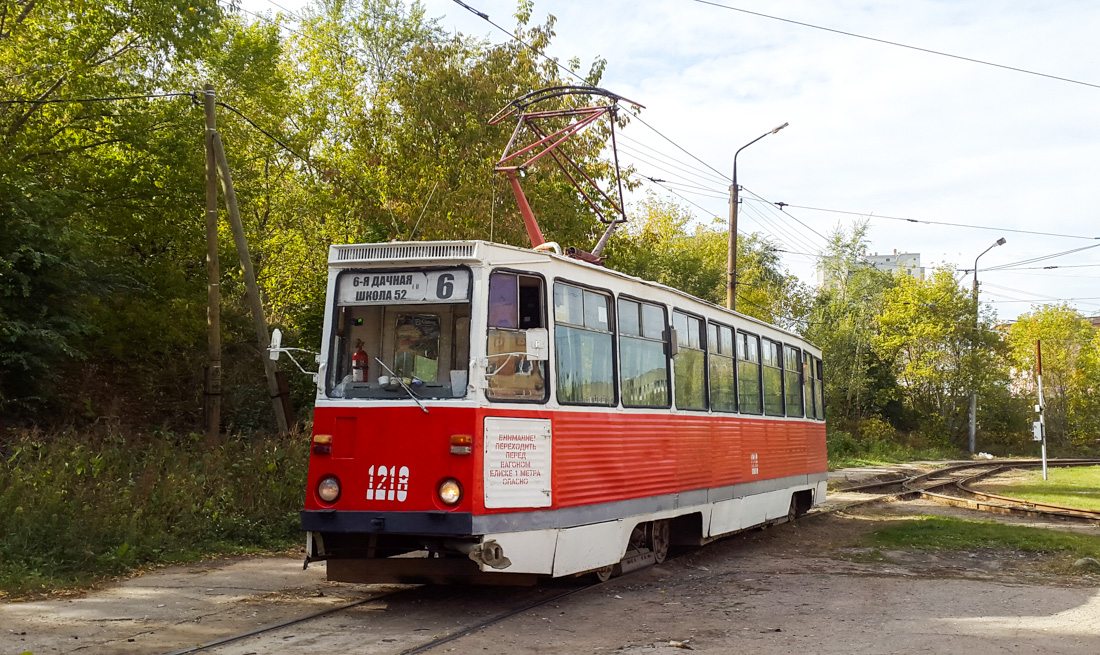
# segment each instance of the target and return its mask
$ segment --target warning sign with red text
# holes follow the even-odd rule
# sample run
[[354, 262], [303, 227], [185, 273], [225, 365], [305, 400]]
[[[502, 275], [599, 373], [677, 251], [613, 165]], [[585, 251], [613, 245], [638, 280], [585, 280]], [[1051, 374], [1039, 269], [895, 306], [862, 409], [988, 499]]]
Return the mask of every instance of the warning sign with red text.
[[551, 424], [550, 420], [486, 417], [484, 425], [484, 500], [486, 508], [520, 508], [547, 507], [551, 505]]

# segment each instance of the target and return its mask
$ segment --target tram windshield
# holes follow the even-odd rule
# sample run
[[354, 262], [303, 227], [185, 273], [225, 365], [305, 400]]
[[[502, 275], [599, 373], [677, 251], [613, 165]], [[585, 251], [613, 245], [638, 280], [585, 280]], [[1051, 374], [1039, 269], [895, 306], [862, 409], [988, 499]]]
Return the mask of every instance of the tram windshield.
[[470, 333], [470, 273], [466, 268], [425, 271], [346, 272], [339, 276], [326, 388], [327, 395], [336, 398], [376, 399], [407, 399], [411, 393], [419, 399], [462, 398], [467, 392]]

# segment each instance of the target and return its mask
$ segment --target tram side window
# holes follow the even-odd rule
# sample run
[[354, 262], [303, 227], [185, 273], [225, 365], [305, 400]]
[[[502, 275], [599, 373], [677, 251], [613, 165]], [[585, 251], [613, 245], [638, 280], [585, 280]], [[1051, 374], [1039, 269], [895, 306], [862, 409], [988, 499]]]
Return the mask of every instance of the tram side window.
[[713, 411], [728, 412], [736, 411], [735, 381], [734, 372], [733, 331], [730, 327], [712, 323], [708, 323], [708, 356], [709, 394], [710, 406]]
[[803, 395], [806, 405], [806, 416], [810, 418], [816, 418], [816, 397], [813, 360], [813, 356], [808, 352], [804, 351], [802, 365]]
[[760, 342], [759, 336], [742, 332], [737, 332], [737, 381], [739, 406], [742, 413], [753, 414], [763, 414], [761, 387]]
[[622, 402], [625, 407], [668, 407], [670, 403], [667, 356], [667, 335], [665, 309], [661, 306], [620, 298], [618, 304], [619, 325], [618, 336], [620, 361], [619, 365]]
[[560, 402], [568, 404], [611, 405], [616, 404], [614, 377], [613, 346], [613, 327], [610, 309], [610, 295], [560, 282], [554, 284], [555, 342], [555, 368], [557, 397]]
[[486, 393], [489, 400], [542, 402], [547, 399], [546, 362], [526, 360], [526, 329], [545, 327], [544, 300], [544, 283], [541, 277], [505, 271], [495, 271], [489, 277], [487, 351], [489, 370]]
[[780, 344], [768, 339], [762, 339], [762, 362], [763, 366], [762, 375], [763, 380], [764, 414], [771, 416], [784, 416], [783, 376]]
[[706, 357], [703, 348], [705, 342], [702, 319], [677, 311], [673, 311], [673, 324], [676, 329], [676, 336], [679, 348], [678, 353], [674, 359], [675, 385], [675, 397], [676, 407], [680, 409], [705, 410], [707, 406], [706, 377]]
[[784, 356], [784, 379], [785, 401], [787, 416], [798, 417], [804, 417], [803, 395], [802, 354], [800, 349], [785, 344], [783, 348]]
[[823, 361], [815, 357], [814, 360], [815, 398], [815, 417], [820, 420], [825, 420], [823, 378]]

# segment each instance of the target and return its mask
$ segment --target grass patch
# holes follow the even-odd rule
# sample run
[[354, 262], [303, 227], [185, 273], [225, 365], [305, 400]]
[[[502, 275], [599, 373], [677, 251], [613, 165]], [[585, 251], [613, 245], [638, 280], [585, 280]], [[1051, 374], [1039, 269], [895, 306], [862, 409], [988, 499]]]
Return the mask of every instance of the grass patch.
[[1040, 470], [1022, 472], [1026, 478], [1023, 482], [1008, 484], [991, 484], [984, 487], [994, 493], [1015, 497], [1035, 502], [1060, 505], [1082, 509], [1100, 511], [1100, 466], [1062, 468], [1056, 467], [1049, 469], [1047, 482], [1042, 479]]
[[868, 538], [874, 546], [890, 549], [909, 549], [951, 551], [959, 551], [987, 549], [994, 550], [1013, 550], [1038, 554], [1053, 554], [1075, 559], [1083, 557], [1100, 558], [1100, 537], [985, 521], [975, 521], [933, 516], [920, 516], [913, 519], [887, 525], [872, 532]]
[[224, 444], [209, 447], [199, 435], [166, 434], [89, 436], [73, 433], [45, 435], [37, 432], [0, 435], [0, 595], [22, 595], [78, 586], [150, 565], [190, 561], [213, 555], [286, 548], [300, 540], [297, 513], [302, 503], [308, 442], [304, 435], [229, 437]]

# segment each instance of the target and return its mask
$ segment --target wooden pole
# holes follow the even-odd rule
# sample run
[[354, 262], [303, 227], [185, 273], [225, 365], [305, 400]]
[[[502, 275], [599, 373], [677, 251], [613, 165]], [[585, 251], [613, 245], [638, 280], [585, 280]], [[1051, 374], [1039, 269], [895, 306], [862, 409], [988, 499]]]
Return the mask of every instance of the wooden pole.
[[213, 136], [213, 147], [219, 171], [235, 243], [245, 280], [247, 292], [247, 299], [252, 315], [255, 333], [263, 364], [269, 394], [273, 407], [277, 428], [282, 435], [288, 432], [288, 420], [276, 375], [274, 363], [268, 356], [268, 350], [270, 343], [267, 324], [251, 259], [228, 163], [220, 136], [215, 132]]
[[220, 441], [221, 389], [220, 288], [220, 273], [218, 245], [217, 167], [214, 146], [214, 138], [216, 131], [214, 87], [209, 83], [204, 85], [203, 100], [205, 119], [206, 189], [206, 236], [207, 248], [206, 265], [208, 278], [207, 293], [208, 353], [204, 384], [204, 411], [206, 438], [211, 444]]

